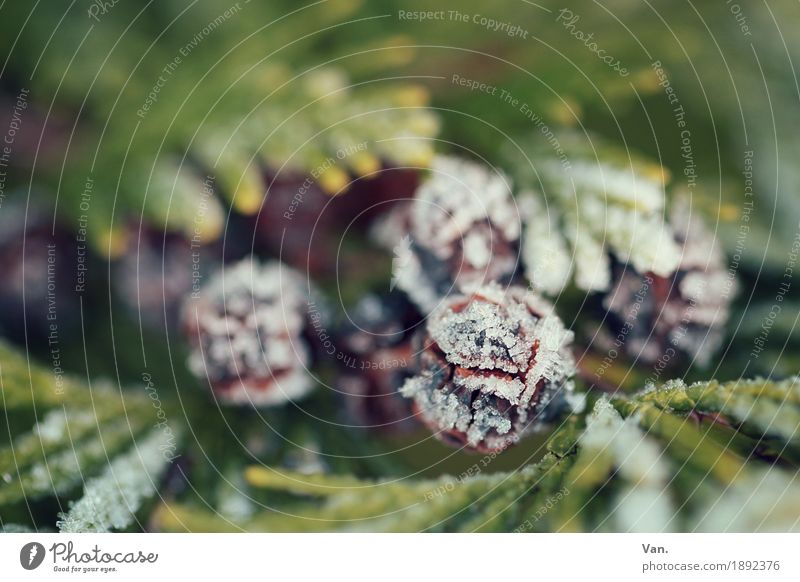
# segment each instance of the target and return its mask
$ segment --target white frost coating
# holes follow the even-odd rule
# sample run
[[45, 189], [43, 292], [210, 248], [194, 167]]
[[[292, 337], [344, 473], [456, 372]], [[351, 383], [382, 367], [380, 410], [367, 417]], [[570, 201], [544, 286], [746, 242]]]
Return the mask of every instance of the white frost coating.
[[243, 521], [253, 516], [256, 511], [255, 505], [245, 494], [226, 488], [224, 492], [220, 496], [218, 503], [217, 511], [226, 518], [233, 521]]
[[479, 391], [484, 393], [497, 395], [515, 405], [521, 404], [521, 397], [525, 390], [525, 386], [518, 378], [506, 376], [502, 376], [490, 374], [479, 374], [475, 374], [461, 378], [457, 377], [454, 381], [457, 385], [462, 386], [470, 391]]
[[[565, 329], [560, 319], [554, 315], [548, 315], [536, 321], [534, 333], [538, 340], [538, 344], [533, 364], [528, 370], [527, 375], [532, 378], [541, 379], [552, 381], [565, 378], [571, 376], [574, 370], [574, 363], [571, 358], [565, 357], [574, 336], [573, 332]], [[529, 382], [523, 399], [526, 403], [533, 397], [536, 386]]]
[[[665, 382], [662, 387], [663, 390], [678, 390], [685, 391], [687, 387], [684, 381], [679, 378], [674, 378], [676, 379], [671, 379]], [[655, 384], [651, 382], [648, 382], [643, 392], [644, 393], [655, 391], [657, 388]]]
[[573, 390], [569, 390], [565, 392], [565, 399], [573, 414], [581, 414], [585, 411], [587, 404], [587, 397], [585, 393], [581, 392], [576, 392]]
[[696, 269], [700, 271], [714, 270], [726, 261], [719, 242], [705, 224], [697, 210], [693, 210], [689, 200], [686, 196], [682, 196], [671, 205], [670, 214], [670, 224], [677, 237], [683, 244], [680, 257], [681, 269], [686, 270]]
[[[610, 203], [618, 203], [636, 210], [642, 213], [653, 213], [662, 211], [664, 202], [663, 188], [660, 183], [637, 172], [632, 167], [622, 168], [600, 163], [592, 163], [577, 161], [572, 164], [572, 170], [569, 176], [572, 180], [578, 192], [587, 191], [606, 198]], [[558, 165], [563, 173], [563, 168]]]
[[463, 245], [464, 258], [471, 267], [479, 269], [487, 267], [492, 257], [492, 249], [491, 238], [486, 235], [486, 231], [472, 230], [465, 235]]
[[618, 493], [615, 498], [613, 519], [616, 524], [615, 531], [637, 533], [668, 533], [676, 530], [675, 509], [665, 483], [661, 485], [648, 485], [640, 484], [627, 487]]
[[[59, 443], [69, 438], [68, 430], [67, 415], [63, 409], [54, 409], [46, 414], [45, 418], [34, 426], [34, 432], [41, 440], [43, 444], [48, 443]], [[70, 411], [70, 423], [74, 426], [90, 426], [96, 422], [94, 415], [89, 411]]]
[[800, 476], [789, 474], [776, 466], [765, 470], [755, 470], [740, 475], [733, 486], [705, 491], [705, 504], [709, 510], [694, 527], [698, 531], [713, 532], [800, 532], [800, 523], [796, 518], [796, 511], [787, 511], [787, 508], [800, 507]]
[[442, 298], [423, 269], [416, 254], [405, 255], [403, 262], [394, 263], [392, 279], [398, 289], [402, 289], [417, 306], [424, 312], [432, 312], [440, 302]]
[[436, 157], [433, 162], [430, 175], [419, 187], [412, 202], [398, 206], [373, 229], [372, 237], [385, 247], [390, 243], [396, 251], [403, 239], [403, 231], [410, 232], [413, 243], [410, 248], [417, 261], [405, 259], [393, 263], [394, 281], [424, 311], [431, 311], [448, 292], [469, 292], [489, 281], [505, 279], [517, 268], [517, 242], [520, 238], [521, 222], [508, 179], [477, 163], [450, 157]]
[[536, 193], [527, 192], [520, 195], [519, 204], [523, 214], [525, 225], [521, 254], [526, 270], [526, 276], [536, 289], [551, 295], [557, 295], [567, 284], [573, 272], [572, 258], [565, 239], [559, 231], [559, 218], [556, 210], [552, 205], [546, 209], [540, 202]]
[[581, 438], [581, 443], [586, 449], [603, 450], [613, 455], [617, 469], [623, 477], [635, 483], [643, 482], [655, 485], [669, 479], [671, 471], [663, 460], [661, 448], [639, 428], [639, 421], [635, 415], [624, 420], [605, 397], [596, 403], [592, 414], [587, 417], [587, 428]]
[[[621, 262], [628, 262], [641, 273], [650, 272], [666, 277], [676, 270], [680, 261], [680, 246], [665, 223], [663, 186], [660, 181], [647, 176], [636, 168], [600, 162], [576, 161], [566, 171], [560, 162], [551, 160], [538, 165], [547, 188], [549, 215], [540, 211], [526, 216], [526, 237], [523, 253], [529, 279], [534, 286], [551, 295], [562, 291], [573, 271], [577, 287], [589, 291], [606, 291], [611, 284], [610, 257], [615, 255]], [[566, 241], [554, 234], [559, 229], [565, 234]], [[567, 241], [571, 247], [572, 258], [566, 247]]]
[[713, 355], [720, 347], [723, 341], [723, 329], [730, 316], [730, 306], [737, 289], [736, 280], [729, 277], [726, 262], [719, 243], [698, 214], [693, 212], [688, 199], [682, 196], [673, 204], [670, 213], [670, 224], [681, 245], [680, 270], [684, 275], [678, 286], [680, 301], [670, 301], [664, 309], [665, 323], [669, 324], [673, 321], [688, 321], [692, 328], [686, 334], [674, 330], [669, 334], [674, 344], [692, 356], [700, 366], [708, 366]]
[[389, 211], [377, 218], [370, 227], [368, 235], [373, 242], [380, 247], [388, 251], [394, 252], [401, 243], [402, 239], [408, 235], [410, 227], [410, 217], [412, 202], [408, 200], [403, 200], [398, 202], [389, 209]]
[[400, 392], [403, 396], [414, 399], [424, 415], [429, 415], [435, 418], [441, 430], [448, 430], [455, 429], [466, 432], [471, 421], [471, 413], [469, 407], [458, 399], [455, 394], [434, 390], [429, 390], [430, 378], [422, 376], [409, 378], [401, 388]]
[[276, 261], [262, 265], [252, 260], [243, 260], [214, 277], [202, 291], [198, 303], [189, 303], [186, 318], [191, 329], [197, 328], [189, 340], [197, 344], [189, 356], [189, 367], [199, 378], [207, 378], [213, 384], [223, 383], [226, 387], [218, 392], [219, 399], [236, 404], [273, 405], [303, 396], [314, 386], [305, 371], [310, 357], [301, 335], [310, 306], [308, 293], [302, 276]]
[[482, 301], [472, 301], [464, 310], [456, 312], [449, 307], [432, 315], [428, 327], [430, 334], [445, 354], [449, 362], [462, 366], [481, 369], [497, 369], [511, 373], [523, 372], [527, 367], [533, 349], [535, 337], [533, 333], [535, 328], [536, 320], [523, 305], [515, 303], [507, 310], [498, 305]]
[[397, 285], [399, 279], [408, 268], [411, 262], [416, 260], [412, 248], [412, 243], [410, 235], [405, 234], [393, 248], [392, 271], [393, 275], [390, 285], [390, 290], [394, 290]]
[[431, 177], [422, 184], [417, 192], [411, 215], [413, 234], [416, 240], [433, 249], [445, 248], [465, 236], [474, 225], [488, 221], [509, 241], [516, 240], [520, 234], [520, 218], [512, 197], [510, 181], [504, 175], [492, 172], [488, 168], [476, 163], [451, 157], [437, 156], [431, 166]]
[[495, 283], [479, 288], [473, 296], [452, 296], [429, 319], [427, 331], [436, 351], [427, 355], [432, 358], [418, 375], [407, 380], [401, 390], [403, 396], [413, 399], [424, 421], [435, 430], [448, 432], [469, 446], [486, 450], [501, 450], [518, 439], [527, 431], [537, 427], [529, 424], [530, 414], [542, 412], [553, 398], [572, 391], [573, 385], [567, 380], [574, 372], [574, 362], [568, 345], [574, 335], [565, 329], [550, 305], [534, 293], [519, 287], [504, 289]]
[[[47, 465], [38, 462], [30, 468], [30, 487], [25, 489], [29, 493], [47, 491], [54, 491], [61, 492], [68, 489], [80, 474], [80, 463], [74, 448], [61, 453], [47, 457]], [[87, 444], [82, 445], [81, 454], [87, 454], [92, 455], [96, 453], [102, 454], [104, 452], [97, 441], [92, 441]], [[67, 476], [70, 480], [64, 479], [59, 481], [58, 476]]]
[[580, 231], [576, 228], [571, 239], [575, 257], [575, 281], [578, 288], [588, 291], [603, 291], [609, 288], [611, 281], [611, 271], [609, 255], [600, 243], [584, 231]]
[[448, 361], [459, 366], [483, 370], [498, 370], [508, 373], [525, 373], [530, 382], [522, 404], [529, 402], [538, 381], [560, 381], [574, 373], [574, 363], [567, 349], [575, 334], [565, 328], [550, 306], [534, 294], [518, 288], [505, 291], [496, 283], [481, 287], [474, 299], [461, 309], [458, 304], [464, 300], [453, 299], [431, 316], [428, 326], [429, 334], [446, 356]]
[[82, 498], [71, 506], [69, 512], [61, 515], [57, 525], [60, 531], [67, 533], [90, 532], [105, 532], [115, 529], [123, 529], [133, 523], [135, 513], [140, 508], [143, 501], [154, 494], [160, 475], [168, 463], [162, 451], [167, 439], [165, 431], [157, 430], [133, 447], [130, 451], [114, 460], [99, 477], [93, 478], [86, 483]]
[[517, 438], [509, 434], [512, 428], [512, 424], [510, 420], [500, 414], [496, 408], [484, 405], [484, 401], [478, 399], [473, 406], [473, 417], [472, 422], [467, 431], [467, 443], [471, 446], [476, 446], [483, 440], [484, 440], [489, 432], [493, 431], [500, 435], [500, 440], [505, 443], [513, 442]]
[[661, 277], [668, 277], [678, 268], [681, 258], [681, 250], [671, 229], [664, 222], [661, 214], [642, 215], [623, 208], [609, 207], [607, 213], [606, 231], [608, 243], [620, 261], [630, 263], [639, 273], [652, 272]]
[[[636, 326], [629, 335], [625, 350], [646, 362], [655, 362], [666, 350], [666, 342], [692, 357], [699, 366], [706, 366], [723, 341], [723, 328], [729, 318], [730, 306], [736, 287], [735, 281], [730, 279], [724, 257], [719, 251], [716, 240], [697, 216], [692, 216], [686, 199], [678, 199], [672, 209], [669, 235], [657, 229], [657, 225], [652, 226], [652, 248], [658, 248], [660, 238], [671, 237], [680, 247], [678, 272], [669, 281], [661, 281], [669, 292], [658, 294], [644, 284], [640, 274], [629, 268], [618, 277], [615, 288], [606, 296], [604, 303], [609, 310], [624, 320], [635, 320]], [[630, 318], [633, 309], [637, 310], [639, 317]], [[641, 272], [641, 265], [634, 263], [634, 267]], [[664, 275], [654, 270], [655, 275]]]
[[623, 419], [605, 396], [596, 402], [592, 413], [588, 416], [586, 429], [580, 438], [583, 454], [611, 455], [618, 475], [625, 480], [626, 486], [617, 496], [613, 515], [616, 523], [613, 531], [670, 531], [673, 527], [671, 523], [676, 512], [672, 504], [667, 490], [672, 471], [664, 459], [660, 447], [641, 430], [638, 418], [634, 416]]

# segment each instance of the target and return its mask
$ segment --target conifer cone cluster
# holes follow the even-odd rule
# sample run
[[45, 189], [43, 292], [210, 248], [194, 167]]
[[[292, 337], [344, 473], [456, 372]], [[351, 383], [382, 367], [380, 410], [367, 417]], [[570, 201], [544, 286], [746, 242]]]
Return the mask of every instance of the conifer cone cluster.
[[[324, 264], [320, 269], [307, 260], [303, 266], [316, 277], [331, 267], [331, 237], [351, 227], [358, 216], [370, 215], [359, 227], [380, 246], [394, 251], [392, 286], [403, 292], [364, 296], [317, 352], [320, 357], [332, 358], [338, 371], [334, 386], [340, 394], [348, 422], [355, 426], [389, 431], [409, 427], [409, 419], [417, 418], [443, 442], [473, 451], [500, 452], [555, 417], [567, 402], [576, 365], [570, 347], [573, 336], [539, 292], [562, 292], [573, 270], [564, 241], [547, 237], [561, 228], [558, 218], [544, 220], [545, 204], [533, 193], [525, 194], [518, 209], [508, 178], [474, 162], [439, 156], [413, 194], [407, 181], [388, 180], [372, 202], [385, 209], [382, 215], [363, 200], [325, 199], [322, 191], [307, 190], [282, 232], [300, 231], [307, 234], [320, 227], [322, 250], [306, 255]], [[309, 377], [311, 328], [328, 335], [300, 273], [276, 262], [263, 265], [246, 260], [213, 279], [184, 311], [184, 326], [192, 346], [190, 367], [201, 379], [206, 377], [221, 401], [233, 404], [275, 405], [305, 395], [313, 385]], [[668, 232], [667, 258], [659, 256], [660, 233], [652, 249], [636, 249], [636, 260], [625, 261], [614, 247], [598, 248], [609, 268], [607, 284], [589, 287], [608, 312], [606, 337], [625, 326], [626, 350], [646, 362], [654, 362], [671, 351], [687, 353], [702, 364], [719, 345], [730, 297], [718, 289], [732, 290], [716, 241], [685, 205], [677, 205], [658, 232]], [[291, 207], [295, 186], [275, 183], [273, 203]], [[592, 277], [585, 256], [574, 278], [579, 289]], [[635, 182], [618, 180], [619, 197], [638, 199], [638, 192], [621, 192]], [[646, 190], [651, 209], [661, 208], [655, 186]], [[626, 235], [613, 240], [620, 249], [637, 237]], [[651, 263], [659, 268], [643, 273], [637, 268]], [[364, 267], [346, 272], [360, 280]], [[675, 261], [680, 264], [673, 272], [666, 268]], [[391, 184], [403, 185], [393, 196]], [[577, 249], [587, 241], [571, 240]], [[308, 240], [295, 232], [295, 242]], [[646, 218], [657, 221], [655, 209]], [[302, 264], [295, 254], [286, 258]]]
[[736, 286], [734, 274], [727, 272], [724, 256], [714, 234], [705, 226], [697, 208], [692, 208], [685, 194], [676, 193], [668, 204], [670, 172], [659, 164], [594, 137], [565, 131], [561, 142], [569, 157], [558, 160], [536, 143], [524, 144], [535, 163], [529, 167], [514, 165], [517, 180], [523, 187], [518, 197], [523, 223], [521, 254], [524, 274], [533, 289], [553, 298], [576, 288], [587, 293], [589, 302], [603, 322], [585, 338], [593, 351], [625, 354], [629, 363], [665, 366], [684, 365], [688, 360], [701, 366], [707, 365], [720, 346]]
[[450, 157], [435, 157], [429, 177], [418, 188], [413, 198], [397, 204], [373, 230], [374, 240], [394, 252], [393, 281], [428, 318], [425, 328], [414, 337], [413, 375], [402, 384], [401, 394], [413, 402], [416, 416], [446, 443], [476, 451], [496, 452], [505, 449], [552, 416], [564, 394], [570, 391], [574, 363], [568, 346], [572, 338], [547, 302], [531, 291], [518, 285], [521, 220], [507, 177], [477, 163]]

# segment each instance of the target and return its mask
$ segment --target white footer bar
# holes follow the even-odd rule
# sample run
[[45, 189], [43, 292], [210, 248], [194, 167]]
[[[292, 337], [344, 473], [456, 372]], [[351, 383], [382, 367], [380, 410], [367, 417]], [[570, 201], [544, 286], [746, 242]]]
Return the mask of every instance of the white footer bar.
[[789, 534], [372, 534], [6, 534], [0, 535], [0, 580], [162, 580], [197, 575], [197, 579], [230, 582], [239, 580], [314, 581], [334, 582], [439, 580], [455, 582], [509, 580], [634, 580], [800, 580], [800, 536]]

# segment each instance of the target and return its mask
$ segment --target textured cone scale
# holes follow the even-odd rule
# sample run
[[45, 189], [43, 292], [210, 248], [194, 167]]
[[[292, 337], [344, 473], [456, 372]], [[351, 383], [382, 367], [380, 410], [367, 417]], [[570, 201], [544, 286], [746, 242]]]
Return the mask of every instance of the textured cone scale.
[[618, 337], [624, 336], [625, 352], [648, 365], [661, 361], [668, 366], [678, 353], [693, 359], [699, 366], [706, 366], [722, 343], [724, 327], [729, 317], [730, 305], [736, 290], [736, 281], [728, 275], [725, 259], [714, 236], [697, 216], [692, 216], [690, 205], [678, 202], [671, 212], [670, 223], [676, 242], [681, 246], [680, 265], [672, 277], [660, 277], [650, 273], [642, 276], [629, 266], [616, 264], [614, 268], [617, 284], [604, 298], [604, 307], [608, 311], [612, 329]]
[[191, 370], [199, 379], [208, 381], [217, 398], [227, 404], [277, 405], [303, 396], [311, 390], [313, 383], [307, 372], [310, 356], [304, 333], [308, 326], [309, 295], [303, 276], [278, 262], [260, 264], [255, 261], [245, 260], [220, 271], [200, 293], [185, 303], [183, 317], [185, 335], [192, 348], [188, 363]]
[[547, 420], [554, 409], [551, 405], [573, 389], [570, 378], [574, 370], [574, 362], [568, 347], [574, 335], [565, 328], [548, 303], [524, 288], [516, 287], [505, 289], [496, 284], [490, 284], [469, 295], [452, 296], [431, 316], [420, 342], [416, 374], [405, 383], [401, 391], [404, 396], [413, 399], [417, 413], [442, 441], [482, 452], [501, 451]]

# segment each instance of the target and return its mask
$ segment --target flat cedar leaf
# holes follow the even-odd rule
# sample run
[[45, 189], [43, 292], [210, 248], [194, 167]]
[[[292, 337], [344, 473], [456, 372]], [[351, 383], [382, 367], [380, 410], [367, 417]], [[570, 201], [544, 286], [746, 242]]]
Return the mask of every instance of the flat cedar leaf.
[[[796, 473], [760, 457], [743, 454], [739, 445], [726, 447], [741, 435], [737, 426], [748, 426], [748, 439], [769, 436], [771, 448], [790, 447], [796, 436], [783, 430], [785, 420], [799, 413], [797, 377], [781, 381], [756, 380], [721, 383], [712, 381], [688, 385], [673, 380], [658, 388], [651, 386], [634, 396], [599, 399], [584, 420], [576, 415], [565, 420], [549, 439], [546, 457], [517, 471], [425, 480], [411, 478], [364, 481], [347, 475], [303, 474], [267, 467], [250, 467], [244, 477], [252, 487], [284, 490], [308, 498], [288, 511], [277, 508], [237, 521], [188, 504], [166, 503], [156, 511], [155, 526], [164, 531], [696, 531], [786, 531], [800, 528], [800, 489]], [[708, 424], [699, 422], [699, 416], [715, 413], [712, 439]]]

